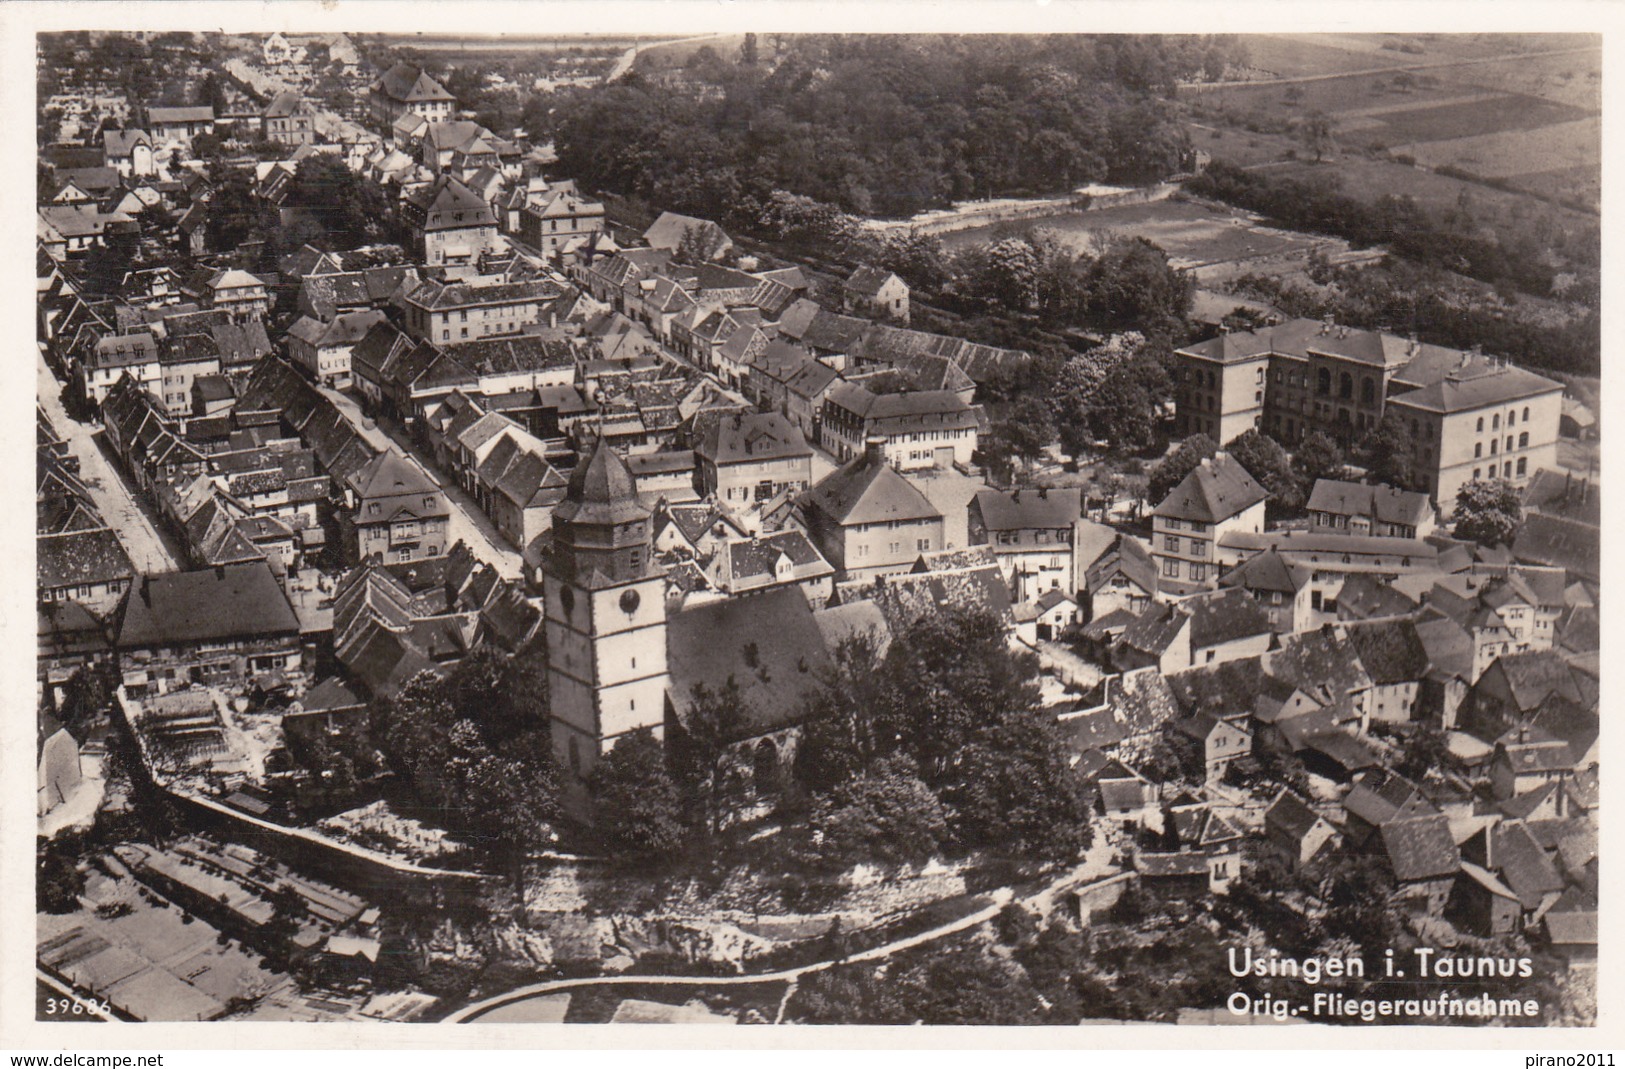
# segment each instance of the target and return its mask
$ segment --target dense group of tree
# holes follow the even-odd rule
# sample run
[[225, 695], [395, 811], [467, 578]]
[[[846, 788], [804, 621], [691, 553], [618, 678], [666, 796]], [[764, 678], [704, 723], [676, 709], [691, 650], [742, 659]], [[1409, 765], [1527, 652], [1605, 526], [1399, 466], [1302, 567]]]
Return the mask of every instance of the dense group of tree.
[[828, 676], [803, 712], [806, 720], [790, 773], [750, 767], [734, 748], [750, 710], [734, 682], [696, 690], [682, 725], [671, 729], [665, 761], [651, 736], [624, 739], [595, 770], [590, 786], [603, 812], [617, 811], [591, 830], [603, 850], [671, 857], [688, 844], [711, 841], [756, 804], [776, 805], [784, 826], [773, 847], [793, 871], [839, 872], [859, 863], [921, 863], [943, 850], [983, 848], [1034, 861], [1071, 859], [1089, 843], [1089, 817], [1082, 787], [1052, 719], [1037, 711], [1036, 662], [1011, 653], [999, 622], [980, 612], [951, 612], [927, 618], [898, 636], [882, 658], [862, 636], [844, 643]]
[[1391, 257], [1376, 266], [1327, 268], [1316, 273], [1325, 284], [1317, 288], [1262, 275], [1246, 275], [1234, 284], [1236, 293], [1269, 301], [1289, 316], [1319, 318], [1327, 315], [1352, 327], [1410, 332], [1425, 342], [1462, 349], [1480, 345], [1486, 352], [1511, 355], [1518, 363], [1533, 368], [1586, 376], [1600, 376], [1601, 360], [1600, 310], [1592, 307], [1559, 319], [1538, 310], [1527, 314], [1496, 299], [1476, 299], [1463, 292], [1460, 281], [1439, 270]]
[[1345, 238], [1358, 247], [1385, 245], [1394, 255], [1421, 265], [1440, 268], [1537, 296], [1559, 296], [1595, 307], [1599, 300], [1597, 233], [1572, 237], [1551, 221], [1543, 228], [1494, 229], [1481, 225], [1465, 202], [1447, 213], [1427, 209], [1408, 196], [1385, 195], [1369, 201], [1344, 192], [1338, 172], [1329, 168], [1306, 179], [1277, 177], [1217, 160], [1185, 186], [1189, 192], [1255, 211], [1286, 227]]
[[776, 189], [790, 190], [856, 213], [905, 216], [955, 199], [1060, 192], [1094, 181], [1151, 182], [1178, 170], [1188, 146], [1166, 96], [1178, 79], [1220, 71], [1242, 54], [1234, 39], [1121, 35], [789, 35], [775, 39], [771, 63], [753, 41], [734, 58], [701, 48], [681, 72], [638, 70], [620, 84], [562, 96], [551, 124], [561, 168], [591, 188], [633, 195], [667, 207], [736, 223]]
[[374, 747], [423, 810], [435, 813], [437, 824], [485, 839], [495, 858], [518, 867], [528, 852], [545, 842], [559, 814], [559, 782], [551, 754], [546, 683], [540, 658], [524, 655], [510, 657], [489, 646], [478, 648], [444, 676], [421, 672], [394, 698], [375, 701], [369, 711], [369, 736], [338, 755], [330, 772], [344, 778], [357, 775], [350, 763], [368, 759], [358, 751]]

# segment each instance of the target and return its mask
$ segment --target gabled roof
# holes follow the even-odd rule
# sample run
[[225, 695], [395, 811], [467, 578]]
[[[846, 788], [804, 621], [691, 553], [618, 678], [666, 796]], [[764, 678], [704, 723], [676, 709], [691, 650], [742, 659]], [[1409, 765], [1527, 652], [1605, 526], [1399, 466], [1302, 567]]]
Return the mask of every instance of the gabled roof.
[[856, 294], [871, 298], [875, 297], [883, 286], [892, 279], [897, 278], [895, 274], [882, 268], [870, 266], [860, 266], [844, 281], [844, 288]]
[[1366, 516], [1382, 523], [1418, 526], [1424, 522], [1432, 507], [1426, 494], [1396, 489], [1383, 484], [1373, 485], [1330, 479], [1317, 479], [1306, 508], [1310, 512], [1346, 516]]
[[1134, 651], [1154, 657], [1159, 657], [1173, 645], [1178, 636], [1184, 633], [1190, 619], [1189, 615], [1178, 607], [1154, 601], [1125, 629], [1119, 640], [1120, 645]]
[[671, 615], [667, 625], [668, 663], [671, 671], [670, 696], [680, 722], [686, 721], [695, 685], [703, 685], [715, 692], [732, 680], [740, 687], [745, 708], [744, 737], [752, 737], [802, 720], [809, 698], [820, 689], [832, 662], [806, 597], [794, 586], [776, 586], [761, 592], [702, 605]]
[[1503, 404], [1562, 390], [1560, 383], [1511, 364], [1489, 365], [1476, 364], [1459, 372], [1451, 372], [1438, 381], [1418, 389], [1392, 395], [1388, 401], [1392, 404], [1438, 413], [1448, 414]]
[[1415, 784], [1397, 773], [1384, 768], [1376, 768], [1362, 776], [1344, 797], [1343, 806], [1346, 813], [1378, 827], [1397, 819], [1411, 819], [1439, 812]]
[[1295, 840], [1301, 840], [1308, 832], [1325, 819], [1294, 793], [1284, 786], [1265, 812], [1265, 824], [1268, 829], [1279, 831]]
[[737, 413], [710, 420], [695, 449], [696, 454], [716, 464], [752, 463], [774, 460], [812, 456], [812, 449], [806, 443], [799, 428], [777, 412], [762, 413]]
[[1273, 629], [1268, 612], [1248, 592], [1238, 589], [1229, 589], [1217, 593], [1186, 599], [1180, 605], [1191, 617], [1191, 646], [1194, 651], [1250, 637], [1270, 634]]
[[1270, 675], [1311, 692], [1318, 687], [1325, 687], [1337, 695], [1350, 694], [1369, 687], [1371, 681], [1355, 649], [1328, 627], [1319, 631], [1283, 636], [1279, 648], [1265, 655], [1264, 666]]
[[1294, 596], [1310, 580], [1310, 570], [1284, 558], [1274, 546], [1263, 552], [1250, 557], [1224, 575], [1219, 581], [1221, 587], [1233, 587], [1249, 591], [1260, 591]]
[[1381, 825], [1382, 843], [1396, 879], [1405, 882], [1453, 877], [1460, 868], [1461, 861], [1460, 852], [1451, 834], [1448, 818], [1441, 814], [1392, 821]]
[[942, 514], [917, 488], [882, 459], [871, 460], [868, 454], [860, 454], [816, 484], [801, 499], [803, 507], [815, 509], [840, 526], [856, 526], [889, 521], [942, 519]]
[[978, 491], [973, 499], [988, 531], [1010, 531], [1028, 529], [1069, 529], [1082, 515], [1082, 492], [1081, 488], [1033, 489], [1018, 489], [1010, 492], [988, 489]]
[[372, 88], [399, 103], [415, 103], [445, 101], [455, 101], [454, 97], [438, 82], [420, 68], [404, 62], [399, 62], [382, 75]]
[[374, 499], [411, 495], [418, 496], [439, 494], [439, 485], [416, 463], [390, 449], [376, 455], [347, 480], [350, 487], [362, 501]]
[[1427, 649], [1411, 619], [1394, 619], [1371, 623], [1352, 623], [1344, 626], [1343, 631], [1355, 649], [1359, 660], [1374, 684], [1383, 685], [1418, 682], [1428, 674], [1431, 664]]
[[697, 227], [711, 248], [713, 254], [732, 244], [731, 240], [718, 224], [712, 221], [670, 212], [663, 212], [645, 232], [643, 237], [651, 248], [675, 251], [679, 248], [687, 231], [692, 227]]
[[36, 540], [36, 567], [37, 587], [41, 590], [53, 590], [68, 587], [106, 583], [130, 578], [136, 573], [129, 557], [113, 531], [105, 526], [38, 536]]
[[1537, 910], [1546, 896], [1563, 891], [1564, 881], [1548, 856], [1522, 822], [1504, 821], [1486, 832], [1493, 837], [1490, 859], [1492, 867], [1499, 872], [1506, 885], [1515, 893], [1526, 910]]
[[1222, 452], [1204, 460], [1153, 510], [1153, 515], [1215, 524], [1230, 518], [1266, 499], [1268, 494], [1238, 462], [1228, 454]]
[[1523, 563], [1563, 567], [1574, 576], [1595, 582], [1600, 579], [1601, 540], [1599, 527], [1542, 513], [1533, 513], [1526, 516], [1514, 536], [1512, 548], [1516, 559]]
[[262, 561], [186, 572], [166, 573], [145, 577], [130, 594], [116, 645], [127, 649], [260, 636], [298, 635], [298, 618], [267, 564]]

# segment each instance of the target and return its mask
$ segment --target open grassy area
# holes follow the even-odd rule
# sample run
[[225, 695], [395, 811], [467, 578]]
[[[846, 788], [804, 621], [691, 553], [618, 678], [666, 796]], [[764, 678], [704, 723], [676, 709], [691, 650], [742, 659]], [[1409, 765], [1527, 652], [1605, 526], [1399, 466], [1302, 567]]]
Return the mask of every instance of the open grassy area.
[[1442, 141], [1512, 131], [1533, 131], [1539, 128], [1586, 119], [1586, 111], [1529, 96], [1503, 95], [1487, 99], [1475, 99], [1421, 108], [1407, 108], [1374, 115], [1380, 124], [1361, 134], [1362, 140], [1379, 142], [1391, 148], [1409, 143]]
[[[1244, 213], [1211, 208], [1190, 202], [1171, 200], [1153, 203], [1054, 216], [1030, 221], [1031, 226], [1054, 233], [1064, 243], [1085, 249], [1098, 230], [1144, 237], [1163, 248], [1171, 258], [1191, 265], [1308, 251], [1317, 239], [1256, 229]], [[986, 228], [945, 235], [945, 244], [954, 248], [990, 239]]]

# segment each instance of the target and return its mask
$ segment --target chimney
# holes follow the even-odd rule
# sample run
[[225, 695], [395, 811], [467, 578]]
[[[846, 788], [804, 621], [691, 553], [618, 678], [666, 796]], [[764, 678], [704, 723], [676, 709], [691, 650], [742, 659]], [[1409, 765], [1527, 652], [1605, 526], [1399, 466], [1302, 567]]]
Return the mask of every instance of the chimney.
[[887, 441], [883, 436], [873, 435], [866, 438], [864, 454], [868, 465], [879, 465], [885, 462], [884, 448]]

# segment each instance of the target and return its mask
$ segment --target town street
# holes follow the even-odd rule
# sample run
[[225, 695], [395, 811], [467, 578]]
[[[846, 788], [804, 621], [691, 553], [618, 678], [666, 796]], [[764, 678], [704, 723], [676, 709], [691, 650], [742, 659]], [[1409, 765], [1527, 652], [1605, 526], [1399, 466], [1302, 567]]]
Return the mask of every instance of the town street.
[[334, 403], [369, 444], [380, 450], [393, 448], [414, 458], [441, 488], [451, 509], [448, 546], [460, 540], [467, 544], [477, 559], [489, 564], [505, 579], [519, 579], [523, 572], [523, 560], [520, 553], [508, 545], [493, 523], [466, 492], [445, 478], [420, 453], [408, 434], [398, 425], [368, 419], [351, 396], [323, 387], [322, 392]]
[[171, 546], [166, 536], [142, 503], [137, 500], [104, 450], [101, 431], [68, 417], [61, 400], [62, 386], [46, 364], [41, 345], [37, 357], [37, 398], [57, 431], [66, 439], [72, 452], [80, 460], [80, 475], [105, 523], [111, 527], [139, 573], [152, 574], [181, 570], [184, 554]]

